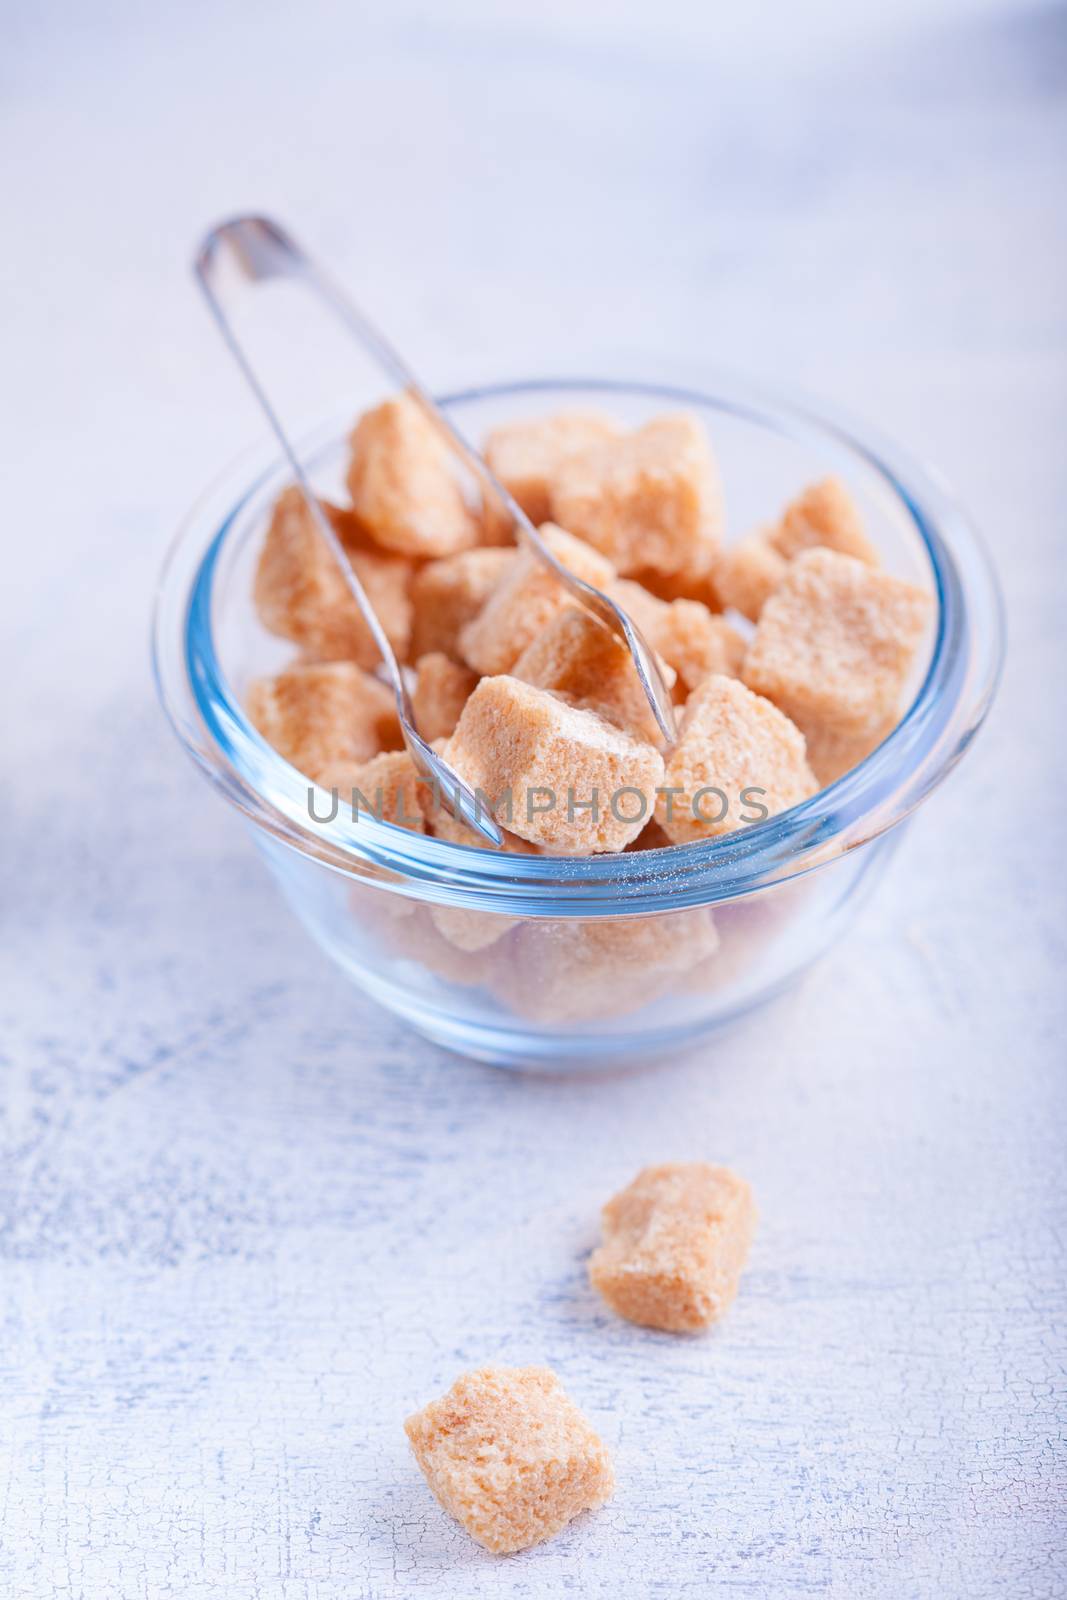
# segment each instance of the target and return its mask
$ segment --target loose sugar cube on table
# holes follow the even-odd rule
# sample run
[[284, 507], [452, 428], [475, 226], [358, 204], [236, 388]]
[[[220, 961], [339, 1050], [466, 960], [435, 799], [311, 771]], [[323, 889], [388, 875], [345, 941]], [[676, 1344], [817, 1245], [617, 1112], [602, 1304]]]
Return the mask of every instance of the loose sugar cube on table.
[[337, 763], [368, 761], [384, 748], [397, 748], [401, 741], [393, 692], [351, 662], [296, 665], [273, 677], [256, 680], [249, 688], [246, 704], [250, 720], [267, 741], [293, 766], [312, 779]]
[[[286, 488], [275, 505], [256, 573], [253, 596], [260, 619], [269, 630], [300, 645], [307, 654], [323, 661], [351, 659], [366, 668], [373, 668], [380, 658], [377, 647], [333, 553], [315, 522], [299, 488]], [[399, 657], [405, 656], [411, 631], [412, 605], [409, 592], [413, 568], [407, 558], [374, 549], [364, 526], [355, 514], [324, 502], [322, 506]]]
[[589, 1260], [590, 1281], [612, 1309], [629, 1321], [672, 1332], [696, 1332], [717, 1321], [735, 1297], [757, 1218], [749, 1184], [726, 1168], [695, 1161], [647, 1167], [602, 1209], [603, 1242]]
[[581, 1512], [602, 1506], [614, 1491], [614, 1473], [608, 1452], [587, 1419], [568, 1397], [550, 1368], [488, 1366], [458, 1377], [446, 1394], [407, 1419], [404, 1429], [431, 1491], [444, 1509], [485, 1549], [500, 1554], [523, 1550], [557, 1534]]
[[862, 740], [900, 712], [900, 703], [931, 616], [931, 598], [924, 590], [849, 556], [821, 548], [804, 552], [790, 564], [786, 577], [765, 605], [745, 658], [741, 676], [752, 689], [774, 701], [806, 733], [828, 733]]
[[[461, 630], [459, 642], [461, 652], [468, 665], [478, 673], [493, 674], [509, 671], [522, 652], [559, 612], [574, 603], [571, 594], [532, 550], [520, 548], [495, 589], [490, 593], [478, 615]], [[610, 564], [596, 550], [552, 524], [545, 524], [540, 531], [554, 555], [571, 573], [600, 589], [607, 589], [615, 576]]]
[[660, 418], [633, 432], [590, 449], [565, 461], [559, 469], [552, 495], [552, 519], [602, 552], [622, 574], [648, 568], [664, 574], [705, 570], [718, 548], [722, 522], [722, 502], [717, 470], [703, 429], [697, 419], [684, 414]]
[[436, 425], [409, 394], [389, 399], [360, 418], [351, 436], [351, 456], [347, 480], [353, 508], [369, 526], [378, 544], [414, 557], [441, 557], [475, 546], [480, 538], [480, 521], [468, 505], [456, 472], [456, 458]]
[[504, 675], [484, 678], [468, 700], [444, 755], [464, 780], [491, 800], [497, 822], [552, 854], [575, 855], [622, 850], [640, 831], [654, 807], [656, 787], [663, 779], [663, 760], [656, 749], [589, 711], [570, 706], [549, 692]]
[[678, 742], [670, 752], [654, 816], [672, 842], [686, 843], [728, 832], [784, 810], [813, 795], [819, 787], [807, 761], [804, 736], [774, 704], [749, 690], [739, 679], [714, 674], [690, 695], [680, 726]]

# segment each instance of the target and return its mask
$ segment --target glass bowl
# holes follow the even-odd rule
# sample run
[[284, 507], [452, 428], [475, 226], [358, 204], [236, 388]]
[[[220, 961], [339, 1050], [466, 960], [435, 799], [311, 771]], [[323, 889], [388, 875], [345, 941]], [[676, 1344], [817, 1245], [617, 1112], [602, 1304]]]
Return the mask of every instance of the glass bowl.
[[[895, 450], [823, 414], [724, 380], [701, 393], [658, 385], [587, 380], [540, 380], [471, 390], [443, 397], [442, 404], [472, 439], [499, 422], [565, 407], [593, 407], [636, 425], [660, 411], [686, 409], [702, 417], [721, 465], [732, 536], [768, 518], [805, 484], [833, 470], [848, 482], [889, 570], [929, 588], [937, 610], [908, 711], [885, 741], [854, 769], [802, 805], [719, 838], [686, 846], [577, 859], [506, 855], [440, 841], [343, 808], [330, 821], [330, 799], [285, 762], [250, 725], [242, 704], [249, 679], [284, 666], [294, 651], [260, 626], [252, 604], [252, 579], [271, 504], [288, 476], [273, 446], [232, 468], [190, 515], [169, 553], [157, 600], [153, 646], [159, 694], [176, 734], [220, 794], [241, 813], [285, 898], [311, 934], [362, 990], [444, 1047], [505, 1067], [609, 1066], [668, 1054], [711, 1034], [781, 990], [849, 925], [889, 860], [905, 821], [962, 756], [990, 706], [1003, 654], [1003, 621], [997, 582], [970, 523], [936, 478]], [[349, 414], [322, 426], [302, 447], [320, 493], [335, 493], [342, 476]]]

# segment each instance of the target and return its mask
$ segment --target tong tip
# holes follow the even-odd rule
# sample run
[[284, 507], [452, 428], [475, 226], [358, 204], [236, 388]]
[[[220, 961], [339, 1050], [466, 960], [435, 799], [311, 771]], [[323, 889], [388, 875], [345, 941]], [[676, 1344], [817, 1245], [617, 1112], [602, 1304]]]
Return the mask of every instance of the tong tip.
[[405, 721], [402, 727], [408, 750], [416, 764], [435, 786], [436, 795], [451, 815], [477, 833], [491, 845], [498, 849], [503, 847], [504, 835], [483, 798], [470, 787], [455, 770]]

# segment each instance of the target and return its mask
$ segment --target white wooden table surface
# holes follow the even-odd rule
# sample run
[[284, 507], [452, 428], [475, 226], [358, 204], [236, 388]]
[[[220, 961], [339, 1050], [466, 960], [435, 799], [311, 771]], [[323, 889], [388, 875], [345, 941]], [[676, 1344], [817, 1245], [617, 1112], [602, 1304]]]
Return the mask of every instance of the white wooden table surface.
[[[1057, 187], [1066, 121], [1063, 11], [1003, 3], [736, 8], [581, 4], [401, 6], [70, 4], [6, 15], [0, 152], [5, 563], [0, 1361], [0, 1592], [13, 1600], [327, 1600], [403, 1596], [1048, 1596], [1065, 1593], [1064, 797], [1065, 211]], [[281, 909], [241, 830], [180, 755], [155, 706], [147, 659], [147, 613], [161, 553], [187, 503], [257, 427], [187, 281], [185, 258], [204, 223], [250, 206], [276, 210], [326, 253], [440, 384], [564, 369], [692, 377], [714, 362], [821, 391], [938, 462], [976, 512], [1001, 563], [1013, 635], [1002, 700], [974, 754], [924, 812], [855, 934], [789, 996], [702, 1055], [651, 1074], [584, 1082], [514, 1078], [437, 1053], [357, 997]], [[511, 1560], [484, 1556], [437, 1510], [408, 1455], [401, 1418], [465, 1367], [485, 1359], [549, 1361], [602, 1429], [618, 1460], [618, 1498], [550, 1545]], [[681, 1342], [621, 1325], [600, 1311], [583, 1279], [599, 1203], [645, 1161], [698, 1155], [733, 1163], [755, 1183], [764, 1219], [737, 1309], [712, 1338]]]

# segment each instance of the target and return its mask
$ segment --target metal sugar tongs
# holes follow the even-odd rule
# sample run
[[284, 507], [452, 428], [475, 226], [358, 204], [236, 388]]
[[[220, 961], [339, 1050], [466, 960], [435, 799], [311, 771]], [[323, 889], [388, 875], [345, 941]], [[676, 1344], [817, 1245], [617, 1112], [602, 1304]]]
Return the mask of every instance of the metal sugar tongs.
[[220, 331], [280, 443], [311, 516], [336, 561], [375, 642], [395, 695], [399, 722], [407, 749], [420, 774], [434, 784], [446, 809], [497, 847], [503, 843], [502, 831], [469, 785], [417, 732], [409, 690], [389, 639], [338, 537], [322, 509], [273, 406], [233, 328], [225, 307], [224, 270], [235, 268], [238, 281], [260, 283], [283, 278], [299, 280], [329, 308], [351, 336], [374, 357], [393, 382], [414, 397], [480, 483], [508, 512], [521, 539], [574, 597], [628, 648], [653, 715], [668, 744], [677, 738], [673, 702], [650, 647], [623, 608], [597, 588], [576, 576], [556, 558], [528, 517], [457, 428], [442, 411], [385, 337], [279, 225], [264, 217], [238, 217], [209, 231], [195, 257], [194, 270]]

